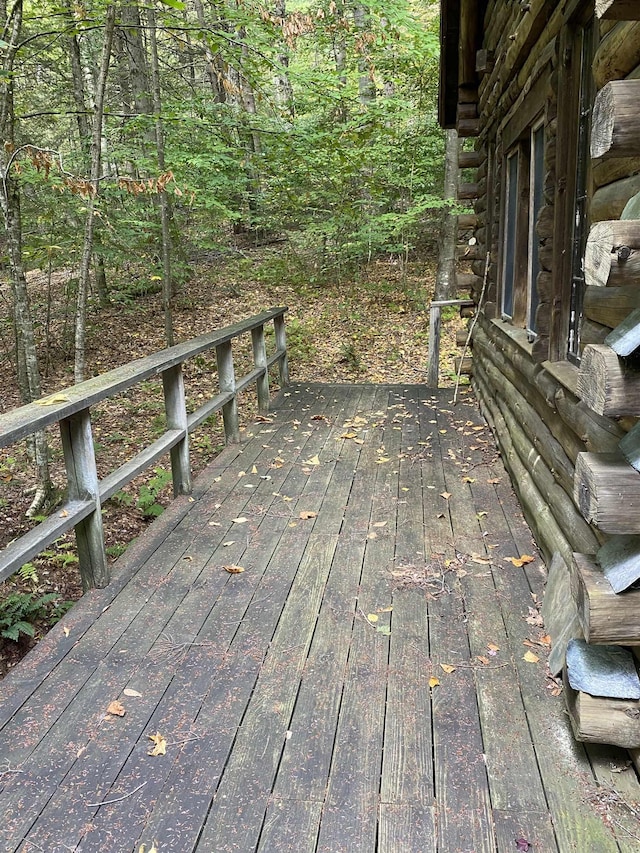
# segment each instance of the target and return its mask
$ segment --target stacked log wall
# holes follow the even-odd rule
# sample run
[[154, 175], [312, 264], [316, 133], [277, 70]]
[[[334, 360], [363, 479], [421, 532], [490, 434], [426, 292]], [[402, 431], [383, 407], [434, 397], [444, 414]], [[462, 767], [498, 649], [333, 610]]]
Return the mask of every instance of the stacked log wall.
[[[574, 471], [579, 452], [613, 452], [635, 420], [601, 417], [582, 402], [577, 393], [578, 367], [554, 360], [550, 345], [553, 321], [560, 308], [554, 288], [554, 259], [568, 247], [559, 245], [557, 161], [558, 107], [561, 65], [566, 62], [564, 37], [568, 7], [575, 9], [579, 3], [539, 2], [528, 4], [488, 3], [482, 50], [495, 57], [495, 64], [478, 82], [480, 131], [475, 147], [488, 153], [483, 192], [476, 202], [478, 255], [491, 254], [485, 302], [481, 309], [473, 340], [473, 379], [483, 411], [490, 422], [539, 547], [548, 561], [557, 550], [570, 566], [572, 552], [593, 554], [608, 537], [584, 519], [574, 497]], [[537, 281], [539, 301], [536, 317], [537, 339], [531, 343], [525, 332], [500, 319], [499, 278], [504, 149], [502, 131], [520, 110], [527, 110], [527, 97], [535, 85], [544, 95], [545, 156], [544, 201], [537, 223], [540, 270]], [[591, 171], [590, 212], [592, 221], [618, 218], [628, 200], [640, 190], [640, 157], [627, 157], [596, 160]], [[597, 88], [619, 77], [640, 78], [640, 23], [608, 20], [599, 22], [599, 40], [593, 67]], [[601, 342], [632, 308], [640, 306], [640, 287], [622, 283], [613, 276], [608, 287], [587, 287], [580, 347]]]

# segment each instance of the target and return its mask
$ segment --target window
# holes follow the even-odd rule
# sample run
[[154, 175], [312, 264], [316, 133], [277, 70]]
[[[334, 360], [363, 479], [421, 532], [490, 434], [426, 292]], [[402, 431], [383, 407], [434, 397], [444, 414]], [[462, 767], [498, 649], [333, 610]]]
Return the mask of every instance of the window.
[[537, 219], [543, 204], [544, 176], [544, 143], [545, 135], [543, 118], [539, 118], [522, 130], [517, 140], [508, 150], [505, 166], [504, 205], [504, 220], [502, 245], [501, 287], [502, 299], [501, 304], [502, 316], [516, 325], [526, 328], [532, 341], [536, 334], [536, 310], [538, 306], [537, 278], [540, 268], [538, 253], [539, 241], [536, 230]]

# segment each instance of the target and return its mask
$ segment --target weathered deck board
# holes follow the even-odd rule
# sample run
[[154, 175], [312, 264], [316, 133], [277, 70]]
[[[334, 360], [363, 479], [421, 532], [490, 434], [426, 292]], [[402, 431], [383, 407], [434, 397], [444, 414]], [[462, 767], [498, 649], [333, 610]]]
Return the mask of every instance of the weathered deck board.
[[[0, 849], [10, 851], [138, 851], [142, 844], [177, 853], [341, 853], [508, 853], [523, 838], [539, 851], [631, 851], [638, 842], [633, 816], [610, 801], [636, 802], [640, 791], [634, 771], [611, 772], [611, 761], [623, 767], [624, 753], [604, 747], [586, 749], [572, 742], [561, 699], [550, 694], [544, 671], [544, 647], [535, 647], [540, 663], [524, 661], [525, 642], [538, 639], [541, 631], [524, 620], [544, 583], [540, 560], [518, 568], [504, 559], [532, 552], [531, 538], [473, 401], [451, 407], [448, 392], [400, 386], [297, 386], [281, 398], [269, 422], [254, 424], [241, 445], [227, 448], [197, 482], [192, 499], [180, 498], [123, 558], [110, 588], [88, 594], [0, 686]], [[150, 756], [150, 733], [166, 737], [167, 755]], [[123, 718], [105, 713], [114, 698], [127, 708]], [[232, 576], [221, 567], [240, 564], [246, 571]]]

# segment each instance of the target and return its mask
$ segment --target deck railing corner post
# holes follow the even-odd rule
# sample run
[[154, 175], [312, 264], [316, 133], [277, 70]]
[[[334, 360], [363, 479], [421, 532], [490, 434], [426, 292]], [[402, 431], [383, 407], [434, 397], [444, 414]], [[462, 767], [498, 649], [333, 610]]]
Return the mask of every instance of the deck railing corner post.
[[239, 443], [239, 424], [236, 389], [236, 384], [231, 341], [226, 341], [216, 346], [216, 352], [219, 388], [221, 392], [230, 392], [233, 396], [222, 408], [226, 443]]
[[279, 363], [280, 375], [280, 381], [281, 387], [285, 387], [290, 384], [289, 373], [287, 349], [286, 332], [284, 313], [274, 316], [274, 326], [276, 347], [277, 351], [281, 353], [281, 358]]
[[109, 583], [110, 575], [105, 549], [98, 478], [91, 425], [90, 412], [87, 407], [59, 421], [66, 469], [68, 485], [68, 496], [70, 500], [92, 500], [94, 507], [90, 514], [75, 525], [75, 530], [79, 561], [79, 568], [84, 590], [104, 587]]
[[182, 365], [178, 364], [163, 371], [162, 376], [164, 394], [167, 429], [178, 429], [183, 431], [183, 437], [170, 450], [174, 497], [180, 495], [190, 494], [192, 490], [192, 485], [189, 450], [188, 426], [183, 372]]
[[269, 410], [269, 380], [264, 329], [264, 325], [262, 324], [252, 329], [252, 344], [254, 363], [255, 367], [263, 371], [256, 381], [258, 408], [259, 414], [266, 414]]

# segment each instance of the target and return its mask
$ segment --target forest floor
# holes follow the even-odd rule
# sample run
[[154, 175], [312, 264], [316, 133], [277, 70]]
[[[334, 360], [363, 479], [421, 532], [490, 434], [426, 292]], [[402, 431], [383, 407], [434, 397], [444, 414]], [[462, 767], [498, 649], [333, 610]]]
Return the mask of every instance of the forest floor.
[[[288, 250], [260, 249], [211, 255], [191, 264], [192, 275], [175, 301], [173, 317], [176, 341], [184, 341], [276, 306], [289, 306], [286, 320], [291, 378], [297, 382], [413, 383], [425, 380], [429, 324], [428, 305], [433, 293], [435, 261], [424, 260], [402, 265], [395, 259], [373, 261], [351, 281], [313, 283], [314, 271]], [[82, 592], [72, 534], [61, 539], [0, 586], [0, 678], [9, 670]], [[112, 291], [110, 306], [91, 309], [86, 375], [98, 374], [164, 347], [163, 316], [155, 283], [133, 275], [131, 270], [122, 273], [123, 287]], [[91, 411], [99, 475], [104, 476], [157, 437], [165, 429], [160, 381], [149, 380]], [[73, 383], [69, 275], [61, 273], [30, 275], [33, 316], [38, 320], [39, 350], [44, 375], [43, 394], [59, 390]], [[114, 561], [170, 500], [170, 473], [165, 462], [115, 495], [103, 508], [107, 554]], [[25, 516], [35, 494], [33, 473], [26, 442], [0, 451], [0, 549], [38, 522]], [[215, 417], [192, 436], [190, 449], [194, 474], [209, 463], [224, 441], [220, 419]], [[210, 373], [215, 372], [215, 355], [193, 359], [186, 367], [187, 394], [193, 408], [214, 391]], [[441, 351], [441, 385], [455, 384], [454, 359], [461, 354], [454, 339], [463, 321], [452, 311], [443, 324]], [[52, 477], [62, 496], [64, 469], [58, 437], [53, 430], [49, 436]], [[5, 370], [0, 413], [21, 404], [13, 372]], [[14, 363], [9, 318], [0, 316], [0, 346], [6, 366]], [[255, 400], [248, 391], [239, 405], [242, 420], [247, 425], [255, 415]], [[21, 618], [35, 635], [21, 632], [17, 642], [1, 635]], [[248, 354], [246, 349], [235, 354], [239, 376]], [[0, 285], [0, 306], [9, 304], [5, 285]], [[40, 597], [54, 593], [57, 600], [40, 604]]]

